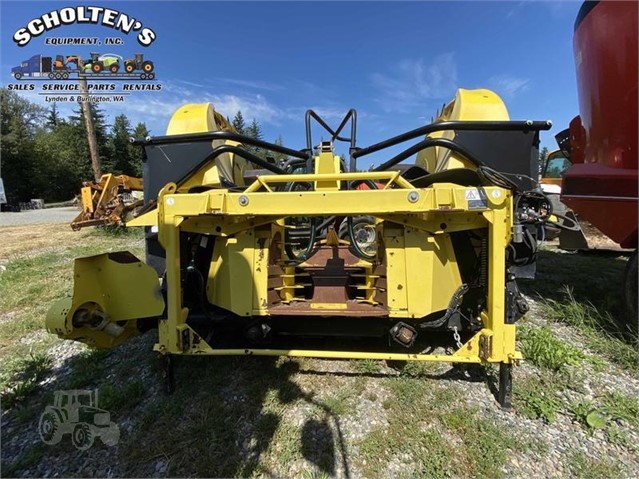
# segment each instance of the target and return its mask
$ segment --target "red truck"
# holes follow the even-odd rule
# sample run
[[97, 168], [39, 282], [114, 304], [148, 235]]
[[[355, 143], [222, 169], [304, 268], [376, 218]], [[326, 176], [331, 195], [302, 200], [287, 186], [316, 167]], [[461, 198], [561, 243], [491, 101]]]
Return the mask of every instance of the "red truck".
[[638, 141], [638, 2], [587, 1], [582, 6], [576, 19], [573, 43], [578, 87], [579, 115], [572, 120], [568, 130], [557, 135], [560, 148], [569, 155], [572, 165], [563, 176], [561, 200], [583, 218], [591, 223], [623, 248], [634, 249], [627, 266], [624, 291], [626, 307], [635, 322], [637, 317], [638, 173], [637, 145]]

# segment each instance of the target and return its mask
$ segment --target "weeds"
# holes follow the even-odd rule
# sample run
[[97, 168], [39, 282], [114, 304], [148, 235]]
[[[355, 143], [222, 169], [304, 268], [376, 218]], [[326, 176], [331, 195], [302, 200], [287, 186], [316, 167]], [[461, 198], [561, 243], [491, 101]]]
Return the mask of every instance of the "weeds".
[[625, 477], [625, 467], [621, 462], [613, 460], [609, 458], [596, 459], [586, 455], [583, 451], [577, 450], [573, 450], [568, 459], [568, 466], [573, 477], [580, 479], [591, 479], [612, 478]]
[[6, 408], [11, 408], [31, 395], [40, 388], [39, 383], [47, 374], [50, 370], [52, 364], [51, 359], [46, 353], [32, 352], [25, 358], [20, 358], [15, 361], [3, 372], [0, 384], [2, 389], [2, 405]]
[[142, 381], [137, 381], [127, 382], [126, 384], [115, 387], [109, 384], [101, 387], [99, 393], [99, 406], [104, 409], [111, 411], [116, 411], [133, 406], [139, 402], [146, 394], [146, 389]]
[[639, 427], [639, 399], [635, 397], [629, 396], [620, 393], [613, 392], [609, 393], [606, 393], [603, 400], [605, 411], [611, 418], [624, 420], [633, 425]]
[[142, 228], [136, 228], [134, 227], [128, 228], [124, 226], [109, 225], [105, 225], [99, 227], [93, 228], [91, 232], [87, 235], [91, 236], [117, 238], [127, 237], [132, 238], [138, 238], [142, 239], [144, 237]]
[[106, 366], [104, 359], [110, 354], [107, 350], [88, 349], [79, 353], [71, 359], [70, 363], [71, 373], [65, 384], [65, 388], [70, 389], [79, 389], [93, 384], [97, 378], [101, 377], [101, 373]]
[[625, 324], [618, 321], [607, 312], [602, 312], [589, 302], [577, 302], [570, 287], [564, 287], [565, 301], [558, 301], [549, 299], [542, 302], [542, 308], [546, 316], [555, 321], [568, 324], [578, 329], [583, 336], [588, 347], [594, 352], [602, 355], [611, 361], [626, 369], [633, 371], [639, 371], [639, 353], [637, 349], [639, 342], [635, 333]]
[[554, 371], [558, 371], [568, 365], [578, 365], [584, 357], [583, 353], [578, 349], [556, 338], [552, 332], [547, 326], [539, 328], [521, 328], [520, 332], [521, 350], [525, 359], [540, 367]]
[[367, 374], [372, 374], [380, 372], [380, 366], [379, 361], [374, 360], [370, 359], [363, 359], [365, 360], [353, 361], [352, 365], [356, 371]]
[[529, 377], [516, 380], [513, 392], [515, 397], [515, 407], [521, 414], [532, 419], [540, 418], [549, 423], [553, 422], [557, 413], [562, 409], [562, 404], [560, 400], [556, 395], [557, 390], [554, 378], [546, 376], [538, 379]]
[[573, 401], [568, 407], [568, 411], [574, 418], [574, 419], [590, 432], [594, 431], [596, 429], [602, 428], [607, 424], [607, 419], [600, 409], [590, 400]]

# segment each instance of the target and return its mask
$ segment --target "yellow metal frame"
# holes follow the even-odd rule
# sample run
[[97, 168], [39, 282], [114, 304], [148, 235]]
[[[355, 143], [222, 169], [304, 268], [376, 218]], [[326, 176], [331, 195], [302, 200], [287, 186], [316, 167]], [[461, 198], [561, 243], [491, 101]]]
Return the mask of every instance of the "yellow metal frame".
[[[158, 198], [157, 223], [159, 240], [166, 252], [167, 298], [166, 319], [160, 320], [158, 342], [154, 349], [164, 354], [255, 355], [367, 359], [386, 359], [467, 363], [493, 362], [514, 363], [522, 357], [515, 347], [515, 324], [505, 324], [505, 247], [511, 240], [512, 214], [512, 199], [510, 191], [497, 187], [481, 187], [484, 207], [470, 207], [467, 199], [469, 188], [452, 184], [436, 184], [428, 188], [415, 188], [395, 172], [363, 173], [331, 173], [267, 176], [261, 176], [242, 193], [214, 190], [192, 194], [178, 193], [176, 184], [169, 184], [160, 191]], [[188, 311], [182, 304], [180, 269], [180, 231], [198, 232], [223, 236], [292, 216], [355, 215], [371, 215], [390, 222], [408, 226], [433, 235], [446, 235], [450, 232], [482, 227], [488, 228], [488, 284], [487, 307], [481, 317], [484, 327], [452, 355], [409, 354], [337, 351], [254, 349], [213, 349], [186, 324]], [[342, 181], [364, 180], [387, 181], [384, 190], [337, 190], [330, 188]], [[316, 191], [274, 191], [270, 185], [284, 182], [315, 182], [329, 187]]]

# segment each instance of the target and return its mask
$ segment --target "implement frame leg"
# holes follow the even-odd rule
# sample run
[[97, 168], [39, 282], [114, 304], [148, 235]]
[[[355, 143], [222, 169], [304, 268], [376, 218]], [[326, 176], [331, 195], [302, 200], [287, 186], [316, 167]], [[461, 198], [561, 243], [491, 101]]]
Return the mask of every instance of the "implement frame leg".
[[512, 363], [505, 363], [503, 362], [499, 364], [499, 381], [498, 400], [502, 410], [508, 411], [512, 409]]

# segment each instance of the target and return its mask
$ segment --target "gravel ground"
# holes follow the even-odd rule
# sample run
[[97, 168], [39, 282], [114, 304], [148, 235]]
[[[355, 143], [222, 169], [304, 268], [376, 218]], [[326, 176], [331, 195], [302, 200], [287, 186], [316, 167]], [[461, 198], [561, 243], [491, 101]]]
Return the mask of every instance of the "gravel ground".
[[[389, 378], [397, 377], [400, 373], [383, 362], [378, 363], [379, 370], [375, 374], [355, 373], [355, 362], [306, 359], [289, 379], [298, 388], [301, 396], [312, 400], [297, 400], [286, 406], [280, 427], [299, 432], [307, 422], [317, 419], [316, 403], [348, 388], [355, 389], [356, 381], [365, 380], [365, 387], [350, 399], [354, 403], [338, 419], [329, 421], [329, 440], [335, 442], [334, 469], [328, 476], [317, 475], [317, 465], [307, 457], [292, 457], [285, 467], [262, 460], [271, 467], [271, 474], [256, 477], [366, 477], [366, 462], [361, 461], [360, 443], [372, 430], [387, 427], [390, 421], [384, 403], [395, 398], [388, 388]], [[453, 391], [458, 400], [456, 407], [478, 411], [479, 416], [508, 431], [516, 437], [533, 438], [543, 444], [543, 450], [512, 451], [501, 469], [504, 478], [524, 478], [537, 477], [556, 478], [573, 477], [570, 461], [577, 451], [594, 461], [609, 460], [622, 465], [624, 473], [621, 477], [639, 477], [639, 460], [636, 449], [609, 443], [603, 430], [588, 432], [568, 414], [560, 414], [551, 424], [527, 418], [514, 411], [506, 412], [500, 409], [486, 381], [461, 373], [452, 373], [451, 365], [441, 364], [432, 370], [432, 379], [414, 379], [418, 381], [432, 381], [433, 388]], [[140, 422], [146, 411], [162, 398], [157, 375], [148, 361], [136, 365], [133, 375], [145, 384], [145, 400], [127, 413], [113, 415], [121, 430], [121, 443], [113, 448], [93, 447], [86, 452], [77, 451], [68, 444], [61, 448], [44, 447], [40, 461], [18, 472], [19, 477], [171, 477], [170, 463], [180, 458], [172, 453], [151, 455], [134, 464], [122, 458], [119, 451], [127, 448], [142, 426]], [[582, 392], [568, 391], [575, 399], [591, 399], [606, 392], [616, 392], [639, 397], [639, 378], [608, 364], [604, 370], [594, 373], [589, 366], [574, 371], [574, 381], [582, 385]], [[25, 423], [14, 412], [2, 415], [2, 458], [4, 463], [12, 463], [32, 446], [41, 447], [37, 430], [37, 417]], [[55, 384], [73, 374], [68, 361], [86, 348], [66, 340], [49, 351], [55, 362], [53, 373], [42, 385], [48, 389], [56, 389]], [[113, 366], [145, 350], [152, 356], [153, 334], [148, 334], [125, 345], [105, 359]], [[415, 468], [413, 454], [408, 446], [405, 451], [394, 457], [380, 477], [410, 477]], [[249, 422], [241, 426], [236, 443], [249, 454], [253, 453], [255, 434], [254, 425]], [[229, 399], [239, 407], [245, 402], [248, 387], [240, 382], [239, 389], [228, 386]], [[535, 366], [525, 362], [514, 371], [515, 382], [540, 372]], [[580, 343], [576, 333], [566, 326], [553, 326], [559, 337], [574, 344]], [[621, 426], [632, 444], [639, 444], [639, 430], [622, 422]], [[207, 393], [197, 392], [196, 404], [205, 408]], [[437, 427], [437, 422], [426, 418], [423, 423], [426, 428]], [[182, 419], [188, 421], [196, 410], [188, 409]], [[188, 474], [177, 471], [178, 476], [197, 476], [194, 469]], [[528, 324], [545, 324], [542, 318], [536, 318]], [[110, 375], [106, 382], [119, 381]], [[591, 477], [602, 477], [595, 472]]]
[[[400, 417], [394, 405], [403, 400], [396, 385], [401, 370], [380, 361], [365, 367], [360, 362], [302, 359], [279, 365], [264, 358], [205, 358], [189, 372], [184, 364], [177, 367], [178, 390], [172, 400], [163, 395], [153, 346], [157, 332], [151, 332], [133, 339], [95, 362], [85, 362], [84, 369], [73, 362], [88, 348], [68, 340], [45, 344], [52, 363], [50, 372], [39, 382], [40, 391], [19, 406], [3, 410], [0, 418], [2, 477], [300, 477], [304, 478], [415, 477], [443, 477], [417, 469], [421, 460], [431, 452], [402, 437], [394, 442], [391, 432], [402, 416], [408, 430], [434, 431], [446, 441], [445, 463], [459, 462], [471, 443], [481, 441], [481, 427], [463, 434], [442, 424], [441, 412], [462, 410], [507, 434], [511, 441], [518, 439], [539, 443], [534, 447], [518, 448], [513, 444], [497, 444], [509, 451], [498, 469], [503, 478], [549, 477], [639, 478], [639, 427], [626, 420], [614, 420], [604, 428], [590, 431], [576, 420], [567, 404], [599, 400], [611, 392], [630, 398], [639, 398], [638, 374], [602, 360], [599, 369], [586, 361], [568, 369], [570, 386], [554, 392], [564, 406], [552, 422], [528, 418], [520, 410], [502, 411], [496, 401], [489, 376], [480, 368], [457, 370], [449, 364], [435, 364], [418, 378], [403, 374], [404, 387], [419, 388], [417, 397], [426, 398], [420, 405], [409, 404]], [[136, 383], [142, 388], [116, 397], [122, 404], [109, 409], [121, 432], [119, 445], [108, 447], [98, 442], [86, 451], [75, 450], [67, 434], [58, 446], [44, 446], [38, 433], [38, 421], [52, 394], [83, 373], [91, 378], [85, 388], [100, 388], [100, 405], [112, 390]], [[527, 328], [549, 327], [555, 337], [593, 357], [577, 328], [549, 321], [534, 297], [527, 297], [532, 309], [521, 324]], [[0, 241], [0, 260], [47, 249], [44, 236], [53, 244], [83, 244], [89, 240], [60, 224], [37, 228], [42, 234], [28, 250], [14, 249], [4, 252]], [[388, 459], [373, 474], [370, 462], [377, 459], [365, 448], [366, 440], [380, 431], [389, 432]], [[528, 379], [538, 381], [547, 373], [527, 360], [513, 370], [515, 388]], [[73, 207], [0, 215], [0, 220], [18, 215], [52, 222], [61, 215], [75, 215]], [[225, 460], [236, 468], [224, 473], [199, 466], [220, 447], [232, 457]], [[28, 346], [51, 339], [42, 329], [26, 333], [17, 341]], [[577, 475], [573, 464], [577, 454], [587, 463]], [[13, 320], [10, 313], [0, 317], [0, 329]], [[477, 477], [471, 468], [451, 477]], [[210, 417], [232, 411], [229, 422]], [[439, 415], [429, 413], [426, 406], [437, 403]], [[6, 227], [6, 239], [21, 226]], [[610, 441], [612, 432], [624, 440]], [[215, 376], [221, 377], [221, 385], [215, 382]], [[258, 465], [249, 465], [253, 457]]]
[[5, 226], [9, 226], [64, 223], [69, 223], [78, 215], [79, 211], [77, 207], [60, 207], [58, 208], [50, 208], [37, 210], [25, 211], [16, 213], [10, 212], [0, 212], [0, 227]]

